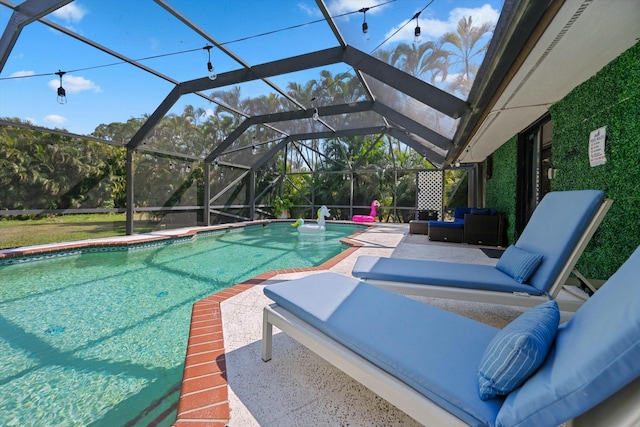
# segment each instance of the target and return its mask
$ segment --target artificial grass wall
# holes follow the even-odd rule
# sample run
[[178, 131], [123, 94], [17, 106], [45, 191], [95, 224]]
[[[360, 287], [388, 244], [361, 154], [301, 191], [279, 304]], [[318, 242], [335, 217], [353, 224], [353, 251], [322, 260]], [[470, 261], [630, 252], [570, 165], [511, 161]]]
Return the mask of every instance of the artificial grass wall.
[[500, 214], [504, 215], [507, 221], [507, 235], [509, 244], [514, 243], [516, 202], [515, 196], [516, 192], [517, 165], [517, 137], [514, 136], [493, 153], [493, 166], [492, 177], [486, 181], [485, 192], [485, 206], [495, 208]]
[[[640, 244], [640, 131], [640, 43], [638, 43], [606, 66], [590, 79], [572, 90], [568, 95], [550, 108], [554, 129], [552, 151], [554, 166], [558, 171], [556, 179], [552, 181], [552, 190], [589, 189], [600, 189], [615, 202], [578, 263], [578, 269], [588, 278], [605, 279], [615, 272]], [[591, 168], [588, 153], [590, 132], [606, 126], [606, 139], [605, 144], [606, 164]]]
[[[553, 191], [584, 189], [601, 189], [614, 202], [606, 217], [586, 249], [577, 265], [578, 270], [588, 278], [605, 280], [613, 274], [640, 244], [640, 43], [638, 43], [606, 66], [590, 79], [576, 87], [560, 101], [550, 108], [553, 125], [553, 139], [552, 152], [554, 168], [558, 170], [556, 178], [551, 183]], [[486, 205], [495, 208], [508, 217], [508, 231], [509, 243], [513, 243], [516, 205], [515, 199], [517, 168], [517, 137], [515, 136], [493, 153], [493, 177], [486, 182]], [[589, 138], [591, 132], [602, 127], [606, 127], [606, 139], [605, 144], [606, 164], [591, 168], [589, 160]]]

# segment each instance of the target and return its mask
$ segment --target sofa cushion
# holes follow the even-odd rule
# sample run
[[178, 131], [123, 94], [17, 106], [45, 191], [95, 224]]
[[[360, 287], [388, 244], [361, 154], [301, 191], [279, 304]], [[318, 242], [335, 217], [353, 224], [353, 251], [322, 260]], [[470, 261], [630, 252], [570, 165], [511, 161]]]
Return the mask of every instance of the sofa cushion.
[[556, 425], [582, 414], [618, 391], [640, 376], [640, 279], [640, 246], [617, 272], [565, 323], [559, 327], [554, 344], [547, 358], [539, 370], [520, 387], [508, 395], [497, 419], [497, 427], [517, 427], [547, 425]]
[[496, 266], [497, 269], [512, 277], [515, 280], [520, 283], [525, 283], [531, 277], [542, 261], [543, 256], [517, 247], [517, 246], [510, 245], [500, 258]]
[[490, 208], [471, 208], [470, 213], [470, 214], [475, 215], [496, 215], [497, 213], [496, 209]]
[[433, 227], [454, 228], [463, 228], [464, 226], [464, 220], [459, 220], [457, 219], [453, 221], [440, 221], [430, 220], [429, 223], [429, 227]]
[[464, 220], [464, 215], [466, 214], [470, 214], [472, 209], [473, 208], [467, 207], [455, 207], [454, 210], [454, 218], [457, 219]]
[[519, 386], [542, 364], [550, 348], [557, 331], [560, 317], [559, 307], [554, 299], [535, 307], [522, 314], [508, 325], [495, 336], [483, 354], [478, 373], [480, 398], [484, 400], [500, 395], [506, 395]]

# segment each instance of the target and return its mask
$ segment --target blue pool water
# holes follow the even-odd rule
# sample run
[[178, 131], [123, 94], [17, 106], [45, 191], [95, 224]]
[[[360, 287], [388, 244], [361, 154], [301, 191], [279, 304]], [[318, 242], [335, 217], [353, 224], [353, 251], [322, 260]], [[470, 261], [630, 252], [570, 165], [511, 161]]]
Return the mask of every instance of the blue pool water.
[[319, 265], [347, 248], [338, 241], [363, 227], [330, 223], [322, 236], [302, 237], [286, 223], [263, 226], [252, 226], [159, 244], [147, 244], [130, 250], [91, 252], [85, 250], [62, 257], [0, 266], [0, 426], [103, 426], [146, 425], [155, 420], [162, 420], [161, 425], [170, 425], [175, 419], [175, 407], [179, 394], [192, 305], [195, 301], [269, 270]]

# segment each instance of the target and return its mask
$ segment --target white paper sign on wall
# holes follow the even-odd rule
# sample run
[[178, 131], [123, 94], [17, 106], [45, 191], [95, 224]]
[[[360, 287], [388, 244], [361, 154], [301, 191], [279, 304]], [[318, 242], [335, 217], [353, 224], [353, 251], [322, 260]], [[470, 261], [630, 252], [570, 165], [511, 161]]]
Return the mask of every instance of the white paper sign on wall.
[[589, 140], [589, 154], [590, 166], [592, 167], [605, 164], [606, 162], [605, 150], [606, 132], [606, 127], [602, 127], [591, 132]]

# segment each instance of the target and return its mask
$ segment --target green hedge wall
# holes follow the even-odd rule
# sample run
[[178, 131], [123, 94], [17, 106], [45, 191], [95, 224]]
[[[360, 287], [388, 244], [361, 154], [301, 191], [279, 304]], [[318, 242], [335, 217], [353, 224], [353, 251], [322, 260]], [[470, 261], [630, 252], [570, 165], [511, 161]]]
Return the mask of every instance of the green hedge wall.
[[[577, 267], [587, 278], [606, 279], [625, 261], [640, 243], [640, 42], [611, 62], [590, 79], [572, 90], [567, 96], [550, 108], [554, 129], [552, 150], [554, 166], [558, 170], [556, 179], [552, 181], [552, 190], [589, 189], [601, 189], [614, 203], [580, 260]], [[590, 131], [606, 126], [606, 139], [605, 143], [606, 165], [590, 167], [588, 152]]]
[[[556, 179], [552, 180], [552, 190], [557, 191], [579, 189], [601, 189], [614, 202], [610, 210], [582, 256], [577, 267], [586, 277], [604, 280], [611, 276], [640, 244], [640, 42], [606, 66], [590, 79], [572, 90], [567, 96], [550, 108], [554, 128], [552, 151], [554, 166], [558, 170]], [[515, 229], [517, 154], [517, 137], [515, 136], [493, 153], [493, 176], [486, 184], [486, 206], [494, 207], [508, 218], [508, 233], [509, 243], [514, 243]], [[588, 153], [590, 131], [606, 126], [606, 165], [590, 167]]]
[[516, 200], [514, 195], [516, 194], [516, 184], [517, 138], [515, 136], [493, 153], [493, 169], [492, 178], [487, 180], [485, 188], [485, 206], [494, 208], [507, 219], [507, 233], [509, 244], [514, 243], [515, 229], [515, 222]]

